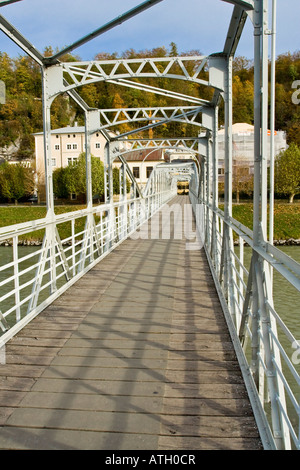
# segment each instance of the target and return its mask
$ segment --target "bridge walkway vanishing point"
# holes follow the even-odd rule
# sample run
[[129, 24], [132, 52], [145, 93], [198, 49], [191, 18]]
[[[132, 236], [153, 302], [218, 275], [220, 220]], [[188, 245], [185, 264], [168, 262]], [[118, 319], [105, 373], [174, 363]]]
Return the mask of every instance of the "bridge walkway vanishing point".
[[[241, 373], [207, 261], [204, 249], [195, 251], [186, 250], [186, 239], [133, 239], [129, 238], [112, 252], [6, 344], [6, 364], [0, 366], [0, 449], [76, 449], [133, 450], [262, 449], [260, 439]], [[178, 196], [172, 202], [188, 204], [188, 196]]]

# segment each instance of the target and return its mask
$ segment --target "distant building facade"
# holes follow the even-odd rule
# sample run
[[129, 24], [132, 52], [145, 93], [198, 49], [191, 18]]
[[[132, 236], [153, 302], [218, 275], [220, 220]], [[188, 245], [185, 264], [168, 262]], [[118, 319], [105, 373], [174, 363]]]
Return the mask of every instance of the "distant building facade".
[[[53, 170], [65, 167], [76, 162], [82, 152], [85, 152], [85, 126], [70, 126], [63, 128], [55, 129], [51, 131], [51, 150], [52, 166]], [[124, 157], [137, 181], [142, 187], [146, 184], [152, 172], [156, 165], [163, 162], [170, 161], [169, 153], [162, 149], [142, 149], [124, 154]], [[44, 181], [45, 175], [44, 148], [44, 137], [43, 132], [34, 134], [35, 142], [36, 171], [40, 182]], [[106, 141], [101, 132], [95, 132], [91, 137], [91, 154], [95, 157], [100, 158], [104, 163], [104, 152]], [[119, 168], [121, 164], [117, 158], [113, 165]]]
[[[251, 175], [254, 171], [254, 126], [246, 123], [237, 123], [232, 126], [233, 144], [233, 166], [238, 167], [239, 171], [246, 172]], [[225, 130], [221, 129], [218, 133], [218, 146], [219, 152], [218, 156], [219, 160], [219, 166], [218, 170], [219, 174], [219, 180], [222, 181], [222, 176], [224, 175], [225, 157]], [[275, 156], [279, 154], [283, 149], [283, 151], [287, 149], [286, 134], [282, 131], [276, 131], [274, 136]], [[270, 141], [271, 134], [269, 131], [268, 144], [268, 155], [270, 155]]]
[[[68, 127], [51, 130], [51, 148], [52, 166], [53, 170], [64, 167], [76, 162], [82, 152], [85, 152], [85, 127], [80, 126]], [[34, 134], [35, 144], [36, 169], [39, 179], [42, 180], [45, 173], [44, 150], [44, 137], [43, 132]], [[96, 132], [91, 137], [91, 152], [93, 156], [98, 157], [104, 162], [104, 149], [106, 141], [102, 134]]]
[[[143, 187], [146, 185], [149, 178], [151, 174], [154, 169], [158, 164], [171, 161], [168, 154], [164, 149], [154, 149], [149, 148], [145, 149], [142, 149], [124, 154], [124, 157], [133, 175], [140, 186]], [[116, 166], [120, 166], [120, 163], [116, 162]]]

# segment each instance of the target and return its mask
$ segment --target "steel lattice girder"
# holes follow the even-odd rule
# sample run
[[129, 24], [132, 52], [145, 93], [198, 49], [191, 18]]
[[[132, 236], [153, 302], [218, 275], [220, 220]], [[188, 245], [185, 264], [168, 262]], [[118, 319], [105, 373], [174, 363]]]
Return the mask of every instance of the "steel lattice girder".
[[197, 119], [202, 112], [203, 107], [189, 106], [179, 106], [177, 107], [128, 108], [106, 109], [100, 109], [99, 111], [100, 115], [101, 129], [108, 128], [126, 123], [132, 123], [148, 121], [161, 123], [173, 121], [182, 122], [199, 126], [203, 126]]
[[[201, 73], [208, 62], [208, 57], [197, 56], [191, 57], [170, 57], [156, 58], [104, 60], [101, 61], [62, 63], [54, 67], [50, 67], [49, 70], [53, 70], [51, 76], [52, 82], [49, 86], [50, 96], [55, 96], [81, 86], [102, 81], [141, 78], [166, 78], [183, 80], [195, 83], [199, 85], [211, 86], [210, 82], [201, 78]], [[189, 64], [193, 64], [191, 72], [188, 70]]]
[[183, 138], [165, 139], [161, 138], [153, 139], [126, 139], [119, 141], [115, 141], [110, 144], [111, 148], [111, 157], [112, 161], [127, 153], [129, 153], [143, 149], [155, 150], [158, 149], [177, 149], [187, 151], [191, 153], [198, 154], [199, 138], [192, 137], [190, 138]]

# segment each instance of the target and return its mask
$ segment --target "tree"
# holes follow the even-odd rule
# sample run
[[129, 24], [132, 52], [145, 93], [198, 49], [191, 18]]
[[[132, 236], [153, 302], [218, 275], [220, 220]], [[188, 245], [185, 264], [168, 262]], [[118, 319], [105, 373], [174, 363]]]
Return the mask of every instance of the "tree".
[[294, 196], [300, 193], [300, 148], [296, 144], [292, 143], [287, 150], [280, 153], [276, 160], [275, 165], [275, 191], [280, 194], [284, 194], [289, 196], [289, 202], [293, 204]]
[[172, 42], [170, 44], [170, 56], [173, 57], [177, 57], [179, 55], [178, 50], [176, 43]]
[[242, 122], [252, 124], [253, 120], [254, 100], [254, 88], [253, 83], [248, 80], [242, 82], [237, 74], [233, 79], [233, 119], [235, 123]]
[[66, 179], [67, 173], [66, 168], [56, 168], [53, 172], [53, 191], [56, 197], [60, 198], [67, 199], [69, 195], [69, 192], [66, 183]]
[[16, 204], [18, 200], [23, 197], [32, 194], [34, 190], [34, 175], [33, 171], [29, 168], [27, 168], [20, 164], [13, 165], [6, 162], [0, 166], [0, 197], [10, 200], [14, 200]]
[[249, 171], [249, 167], [240, 165], [234, 162], [233, 171], [233, 175], [232, 188], [236, 195], [236, 202], [239, 203], [240, 201], [240, 195], [241, 193], [245, 195], [250, 196], [253, 192], [253, 188], [254, 180], [253, 176]]
[[[77, 195], [86, 195], [86, 164], [85, 155], [83, 152], [76, 162], [64, 168], [58, 168], [53, 172], [54, 194], [58, 197], [64, 198], [73, 193]], [[92, 194], [100, 199], [104, 196], [104, 167], [100, 159], [92, 156], [91, 159], [92, 185]]]

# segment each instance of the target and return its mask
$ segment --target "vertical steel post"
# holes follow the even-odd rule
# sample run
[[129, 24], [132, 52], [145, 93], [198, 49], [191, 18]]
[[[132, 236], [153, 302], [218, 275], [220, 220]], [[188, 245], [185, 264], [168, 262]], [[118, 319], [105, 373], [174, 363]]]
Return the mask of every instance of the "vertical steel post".
[[272, 0], [272, 30], [271, 63], [271, 86], [270, 109], [270, 129], [271, 133], [270, 150], [270, 185], [269, 208], [269, 242], [273, 245], [274, 231], [274, 176], [275, 142], [275, 94], [276, 72], [276, 32], [277, 10], [277, 0]]
[[232, 57], [229, 57], [228, 60], [226, 73], [225, 86], [225, 183], [224, 206], [224, 212], [225, 220], [232, 216], [232, 151], [233, 147], [232, 142], [232, 126], [233, 122], [232, 99]]
[[[56, 236], [55, 231], [55, 218], [54, 203], [53, 180], [52, 160], [51, 149], [51, 105], [53, 101], [53, 97], [50, 96], [49, 88], [51, 85], [51, 78], [49, 74], [50, 69], [41, 66], [42, 78], [42, 94], [43, 116], [44, 140], [44, 153], [45, 175], [46, 202], [47, 206], [47, 217], [52, 222], [47, 226], [45, 236], [47, 242], [45, 245], [46, 254], [41, 253], [41, 257], [47, 257], [48, 248], [49, 246], [49, 256], [50, 270], [49, 272], [51, 281], [50, 288], [50, 292], [52, 293], [56, 291], [56, 257], [55, 240]], [[37, 280], [38, 283], [42, 284], [43, 269], [40, 274], [41, 278]], [[35, 290], [35, 285], [33, 287]]]
[[111, 146], [108, 141], [105, 146], [104, 165], [104, 183], [105, 189], [104, 187], [105, 197], [105, 204], [109, 204], [106, 227], [107, 231], [106, 240], [106, 247], [109, 248], [111, 247], [114, 236], [115, 228], [115, 214], [113, 204], [113, 176], [111, 156]]
[[[93, 111], [85, 111], [85, 135], [86, 157], [86, 204], [88, 209], [92, 208], [93, 197], [92, 192], [92, 176], [91, 153], [91, 136], [94, 130], [92, 123], [93, 115]], [[99, 115], [98, 111], [96, 115]], [[100, 121], [99, 124], [100, 126]]]
[[51, 151], [51, 106], [53, 99], [49, 97], [48, 87], [49, 83], [48, 69], [44, 67], [41, 67], [42, 77], [42, 92], [43, 118], [44, 140], [44, 153], [45, 175], [46, 202], [47, 206], [47, 215], [51, 215], [54, 214], [54, 205], [53, 182], [52, 160]]
[[211, 134], [208, 130], [207, 133], [207, 148], [206, 169], [206, 222], [205, 220], [206, 226], [206, 244], [209, 252], [210, 248], [210, 240], [211, 242], [210, 235], [211, 235], [210, 230], [210, 206], [209, 208], [210, 200], [210, 186], [211, 180], [210, 182], [211, 174], [210, 170], [211, 166]]
[[[253, 236], [254, 248], [252, 256], [253, 300], [252, 362], [252, 368], [254, 379], [257, 385], [259, 393], [264, 389], [264, 385], [261, 381], [262, 373], [258, 354], [266, 355], [266, 376], [269, 387], [268, 392], [271, 398], [272, 414], [272, 422], [275, 442], [278, 449], [282, 449], [284, 445], [284, 427], [278, 402], [279, 397], [281, 405], [285, 409], [285, 400], [278, 383], [278, 379], [271, 356], [277, 354], [275, 344], [270, 339], [267, 325], [271, 323], [270, 316], [265, 307], [266, 300], [273, 301], [267, 298], [272, 291], [270, 284], [270, 267], [259, 255], [255, 248], [263, 248], [267, 238], [267, 204], [268, 200], [267, 196], [268, 134], [268, 119], [269, 115], [268, 106], [268, 43], [269, 39], [268, 18], [268, 0], [255, 0], [254, 5], [255, 6], [253, 19], [254, 29], [254, 125], [255, 129], [254, 168], [253, 222]], [[261, 333], [263, 333], [263, 344], [260, 343]]]
[[220, 273], [220, 282], [223, 282], [225, 295], [228, 301], [228, 305], [232, 316], [235, 316], [235, 309], [234, 292], [232, 280], [232, 263], [234, 262], [230, 253], [230, 249], [233, 245], [232, 236], [232, 231], [229, 226], [232, 215], [232, 130], [233, 117], [232, 106], [232, 57], [228, 57], [225, 71], [224, 96], [225, 118], [225, 167], [224, 190], [224, 219], [223, 232], [222, 251]]
[[212, 233], [211, 252], [211, 256], [215, 266], [217, 273], [218, 271], [218, 259], [217, 252], [218, 248], [217, 235], [218, 232], [217, 227], [217, 221], [216, 210], [218, 206], [218, 112], [219, 108], [217, 104], [214, 109], [213, 134], [212, 132], [213, 139], [212, 172], [212, 207], [213, 211], [212, 218]]

